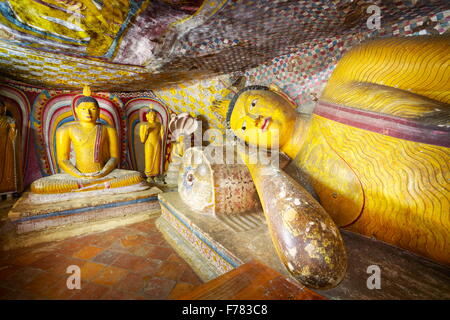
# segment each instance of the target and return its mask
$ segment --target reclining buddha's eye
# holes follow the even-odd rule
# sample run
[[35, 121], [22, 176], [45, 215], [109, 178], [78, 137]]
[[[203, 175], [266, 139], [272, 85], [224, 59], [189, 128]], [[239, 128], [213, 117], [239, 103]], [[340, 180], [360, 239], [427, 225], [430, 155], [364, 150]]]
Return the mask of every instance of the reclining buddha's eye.
[[241, 130], [244, 131], [246, 130], [246, 122], [245, 120], [242, 124]]
[[252, 101], [250, 106], [249, 110], [251, 110], [256, 106], [257, 100], [258, 99], [256, 99]]

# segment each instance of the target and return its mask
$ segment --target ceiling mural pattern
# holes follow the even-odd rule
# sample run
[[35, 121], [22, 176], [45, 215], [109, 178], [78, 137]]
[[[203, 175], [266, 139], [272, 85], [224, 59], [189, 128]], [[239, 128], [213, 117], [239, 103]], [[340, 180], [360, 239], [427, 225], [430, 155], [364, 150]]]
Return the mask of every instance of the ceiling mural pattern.
[[[139, 91], [162, 87], [194, 79], [203, 79], [234, 72], [242, 72], [263, 64], [269, 65], [273, 58], [297, 52], [310, 42], [339, 36], [346, 37], [357, 36], [362, 30], [366, 30], [367, 8], [370, 4], [377, 4], [382, 10], [382, 30], [389, 30], [387, 34], [401, 34], [402, 22], [444, 12], [450, 8], [449, 2], [442, 0], [421, 1], [375, 0], [360, 0], [350, 2], [346, 0], [207, 0], [203, 1], [121, 0], [0, 0], [0, 75], [7, 78], [42, 87], [65, 89], [75, 89], [89, 83], [94, 90], [115, 91]], [[436, 26], [437, 21], [427, 20], [426, 24], [439, 34], [445, 26]], [[420, 27], [411, 25], [411, 30]], [[383, 35], [377, 30], [373, 34]]]
[[204, 120], [204, 124], [223, 131], [225, 128], [223, 118], [224, 114], [222, 111], [215, 108], [215, 102], [222, 101], [226, 99], [231, 99], [232, 91], [228, 89], [231, 83], [229, 75], [225, 75], [199, 81], [193, 81], [154, 91], [155, 95], [177, 113], [187, 112], [192, 116]]
[[113, 64], [101, 61], [88, 60], [76, 57], [67, 58], [67, 56], [56, 54], [20, 47], [12, 47], [6, 43], [0, 41], [0, 69], [6, 70], [8, 76], [10, 76], [14, 79], [38, 86], [52, 88], [81, 88], [85, 83], [102, 84], [101, 88], [94, 85], [93, 88], [96, 89], [115, 87], [121, 87], [122, 84], [127, 83], [132, 84], [146, 79], [146, 75], [145, 71], [142, 67]]
[[[394, 25], [374, 31], [367, 30], [356, 35], [337, 36], [333, 38], [327, 38], [302, 45], [297, 52], [277, 57], [269, 64], [250, 69], [245, 72], [249, 85], [255, 84], [266, 85], [273, 83], [281, 88], [300, 106], [299, 111], [308, 112], [308, 105], [320, 96], [338, 61], [348, 49], [378, 35], [385, 36], [402, 36], [442, 34], [450, 29], [450, 9], [439, 12], [431, 12], [410, 20], [406, 19]], [[433, 22], [428, 25], [428, 21]]]
[[450, 10], [441, 11], [437, 10], [409, 19], [404, 19], [394, 25], [387, 25], [379, 30], [372, 31], [368, 30], [355, 34], [333, 36], [300, 45], [296, 52], [283, 55], [275, 58], [270, 62], [248, 70], [244, 73], [236, 73], [200, 81], [194, 81], [178, 85], [172, 85], [153, 92], [174, 110], [178, 112], [188, 112], [192, 115], [205, 118], [210, 125], [221, 130], [225, 129], [223, 124], [227, 106], [216, 103], [231, 98], [233, 92], [229, 89], [233, 80], [237, 74], [243, 78], [245, 85], [264, 85], [277, 84], [298, 106], [298, 112], [310, 113], [315, 101], [319, 98], [340, 57], [349, 49], [365, 40], [378, 35], [385, 36], [398, 36], [442, 34], [450, 29]]
[[228, 73], [236, 71], [241, 71], [270, 62], [273, 58], [284, 54], [296, 52], [300, 47], [306, 43], [337, 36], [356, 35], [369, 29], [366, 24], [369, 15], [366, 10], [368, 6], [374, 4], [379, 7], [382, 15], [381, 29], [375, 30], [374, 34], [378, 34], [381, 30], [391, 30], [396, 27], [397, 21], [405, 20], [409, 21], [421, 16], [425, 16], [450, 9], [450, 3], [446, 1], [415, 1], [411, 4], [407, 1], [386, 1], [380, 0], [362, 1], [327, 1], [323, 0], [295, 1], [246, 1], [226, 1], [219, 11], [201, 25], [186, 32], [176, 37], [176, 41], [171, 46], [171, 50], [165, 50], [169, 55], [169, 62], [161, 67], [167, 72], [174, 70], [204, 70], [213, 73]]
[[0, 21], [3, 26], [3, 30], [11, 35], [13, 42], [39, 48], [46, 50], [50, 49], [71, 52], [82, 55], [112, 57], [119, 41], [135, 15], [147, 5], [146, 1], [111, 0], [107, 1], [101, 0], [33, 0], [29, 1], [19, 0], [0, 1]]

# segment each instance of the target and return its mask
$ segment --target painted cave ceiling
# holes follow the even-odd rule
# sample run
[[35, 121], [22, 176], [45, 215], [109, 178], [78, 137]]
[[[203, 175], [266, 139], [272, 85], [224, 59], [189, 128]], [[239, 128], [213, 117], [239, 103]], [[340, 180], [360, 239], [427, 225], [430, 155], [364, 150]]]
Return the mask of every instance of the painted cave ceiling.
[[274, 57], [301, 50], [303, 44], [319, 39], [330, 38], [340, 35], [359, 35], [365, 27], [368, 16], [367, 9], [371, 4], [379, 5], [382, 13], [382, 29], [374, 31], [380, 36], [389, 29], [395, 28], [402, 19], [408, 19], [437, 10], [450, 10], [450, 2], [445, 0], [420, 1], [374, 0], [311, 0], [307, 1], [277, 0], [63, 0], [0, 0], [0, 77], [39, 86], [66, 89], [77, 89], [88, 83], [95, 89], [110, 91], [136, 91], [145, 90], [195, 78], [201, 78], [219, 74], [242, 72], [250, 68], [270, 62]]

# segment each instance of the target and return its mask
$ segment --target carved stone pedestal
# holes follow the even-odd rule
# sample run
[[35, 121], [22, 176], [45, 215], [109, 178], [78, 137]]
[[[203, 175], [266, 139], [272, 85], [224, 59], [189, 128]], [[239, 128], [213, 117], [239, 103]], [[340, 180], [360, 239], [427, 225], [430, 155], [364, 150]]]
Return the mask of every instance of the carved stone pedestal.
[[231, 270], [244, 263], [257, 259], [265, 263], [280, 272], [285, 272], [284, 268], [279, 261], [267, 230], [262, 213], [257, 212], [235, 216], [225, 216], [215, 217], [208, 214], [201, 214], [190, 209], [181, 199], [177, 191], [158, 195], [161, 207], [161, 215], [156, 222], [159, 229], [167, 240], [174, 248], [191, 266], [202, 280], [209, 281]]
[[36, 243], [57, 240], [92, 232], [104, 231], [119, 226], [138, 222], [147, 219], [161, 211], [157, 198], [158, 193], [163, 192], [154, 186], [153, 188], [129, 193], [102, 195], [91, 197], [69, 199], [58, 202], [45, 202], [37, 204], [30, 199], [34, 199], [29, 192], [25, 193], [14, 205], [8, 214], [10, 232], [6, 236], [3, 242], [3, 249], [32, 245]]

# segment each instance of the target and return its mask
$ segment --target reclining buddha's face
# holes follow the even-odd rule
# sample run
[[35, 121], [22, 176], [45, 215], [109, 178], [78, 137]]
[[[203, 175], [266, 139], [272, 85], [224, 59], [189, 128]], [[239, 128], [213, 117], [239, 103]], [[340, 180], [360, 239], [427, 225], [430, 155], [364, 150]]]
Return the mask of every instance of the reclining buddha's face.
[[236, 136], [252, 145], [270, 148], [281, 148], [289, 139], [292, 133], [292, 129], [294, 126], [296, 116], [296, 112], [292, 105], [284, 98], [280, 95], [270, 90], [250, 90], [242, 93], [236, 101], [230, 119], [230, 126]]

